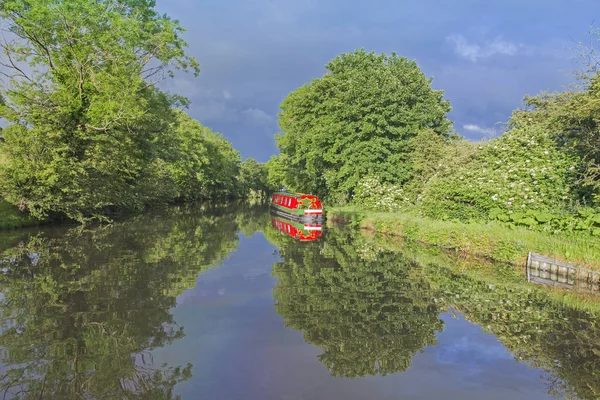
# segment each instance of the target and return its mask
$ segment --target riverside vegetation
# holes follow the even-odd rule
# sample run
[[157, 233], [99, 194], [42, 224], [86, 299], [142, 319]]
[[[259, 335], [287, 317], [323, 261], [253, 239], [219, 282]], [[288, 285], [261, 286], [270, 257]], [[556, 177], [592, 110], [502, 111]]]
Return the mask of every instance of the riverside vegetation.
[[[472, 248], [484, 254], [512, 261], [522, 260], [528, 251], [549, 251], [555, 256], [600, 264], [600, 249], [596, 243], [600, 232], [600, 101], [600, 75], [595, 64], [587, 64], [585, 72], [579, 74], [578, 86], [563, 93], [547, 93], [525, 97], [525, 107], [513, 112], [502, 135], [479, 142], [469, 141], [454, 132], [446, 114], [452, 109], [441, 92], [431, 87], [432, 79], [425, 76], [414, 62], [398, 56], [370, 53], [361, 50], [338, 56], [328, 64], [326, 74], [291, 93], [282, 103], [277, 143], [282, 153], [267, 162], [269, 179], [299, 190], [313, 192], [335, 206], [333, 212], [350, 212], [361, 226], [460, 249]], [[595, 50], [582, 48], [583, 55]], [[599, 30], [591, 32], [599, 40]], [[567, 246], [555, 246], [566, 240]]]
[[[180, 24], [154, 10], [155, 1], [53, 1], [0, 0], [0, 17], [11, 33], [1, 44], [3, 84], [0, 89], [0, 115], [6, 123], [0, 145], [0, 227], [13, 227], [64, 218], [80, 221], [106, 220], [117, 214], [136, 212], [161, 204], [202, 200], [260, 197], [281, 186], [322, 196], [327, 204], [360, 209], [364, 226], [407, 235], [407, 218], [430, 227], [430, 234], [415, 233], [415, 238], [435, 243], [433, 237], [446, 235], [443, 241], [449, 247], [480, 250], [493, 255], [504, 247], [518, 249], [553, 248], [551, 236], [577, 242], [571, 247], [553, 252], [564, 258], [598, 261], [600, 252], [593, 240], [600, 235], [600, 141], [598, 133], [600, 78], [592, 61], [580, 75], [579, 87], [565, 92], [526, 97], [524, 108], [514, 111], [502, 135], [486, 141], [474, 143], [455, 133], [447, 116], [452, 107], [415, 62], [399, 56], [356, 51], [339, 55], [327, 64], [328, 73], [289, 94], [282, 104], [276, 141], [281, 152], [263, 165], [250, 158], [243, 162], [238, 151], [222, 136], [186, 115], [187, 99], [160, 89], [158, 83], [179, 71], [199, 74], [199, 63], [187, 54]], [[582, 55], [595, 54], [593, 49], [582, 49]], [[457, 234], [467, 238], [466, 245], [456, 239]], [[513, 241], [501, 240], [513, 232]], [[522, 240], [526, 235], [537, 237], [532, 241]], [[515, 259], [516, 253], [501, 259]]]
[[66, 218], [80, 221], [105, 220], [114, 214], [142, 210], [150, 206], [174, 202], [241, 197], [266, 194], [261, 176], [266, 174], [264, 166], [251, 159], [242, 162], [240, 155], [223, 136], [203, 126], [183, 111], [189, 103], [186, 98], [158, 89], [159, 82], [174, 75], [177, 70], [199, 74], [199, 63], [185, 53], [186, 43], [181, 36], [184, 31], [178, 22], [156, 12], [154, 1], [121, 0], [111, 1], [74, 0], [66, 1], [45, 0], [33, 2], [22, 0], [0, 0], [0, 17], [11, 34], [1, 43], [3, 84], [0, 91], [0, 116], [9, 124], [2, 132], [0, 175], [0, 193], [5, 202], [1, 206], [8, 211], [0, 221], [3, 227], [25, 225], [53, 218]]

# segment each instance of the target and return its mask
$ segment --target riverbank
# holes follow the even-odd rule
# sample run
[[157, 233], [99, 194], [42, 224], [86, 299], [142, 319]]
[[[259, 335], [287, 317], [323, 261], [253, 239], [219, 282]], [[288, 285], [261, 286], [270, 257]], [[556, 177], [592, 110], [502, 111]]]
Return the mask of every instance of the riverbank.
[[401, 237], [467, 254], [485, 257], [497, 261], [520, 265], [524, 265], [530, 251], [542, 254], [558, 260], [580, 264], [596, 270], [600, 270], [600, 244], [596, 238], [573, 234], [563, 234], [551, 235], [522, 228], [512, 229], [495, 222], [481, 223], [465, 223], [434, 220], [407, 213], [387, 213], [366, 211], [354, 208], [330, 208], [327, 217], [328, 224], [350, 224], [359, 228]]
[[0, 200], [0, 230], [19, 228], [40, 225], [44, 223], [44, 221], [39, 220], [23, 213], [18, 210], [18, 208], [3, 200]]

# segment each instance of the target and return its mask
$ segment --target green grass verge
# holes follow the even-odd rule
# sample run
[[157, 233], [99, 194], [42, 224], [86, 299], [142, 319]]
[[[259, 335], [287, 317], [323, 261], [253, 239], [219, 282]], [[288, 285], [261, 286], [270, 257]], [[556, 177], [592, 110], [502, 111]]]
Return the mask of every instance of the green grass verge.
[[552, 235], [520, 228], [512, 229], [495, 222], [465, 223], [433, 220], [408, 213], [384, 213], [367, 211], [354, 208], [329, 208], [327, 214], [328, 224], [335, 224], [339, 222], [349, 223], [360, 228], [402, 237], [464, 253], [487, 257], [499, 261], [523, 265], [526, 261], [529, 250], [560, 260], [580, 264], [600, 271], [600, 241], [596, 238], [575, 234], [564, 234]]
[[18, 209], [18, 208], [3, 200], [0, 200], [0, 229], [9, 229], [25, 227], [30, 226], [41, 225], [44, 221], [42, 221], [22, 213]]

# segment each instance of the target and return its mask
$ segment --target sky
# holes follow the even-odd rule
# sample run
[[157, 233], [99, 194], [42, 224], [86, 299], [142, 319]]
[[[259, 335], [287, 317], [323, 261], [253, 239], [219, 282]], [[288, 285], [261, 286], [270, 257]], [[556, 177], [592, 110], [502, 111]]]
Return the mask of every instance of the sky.
[[573, 71], [579, 66], [573, 61], [575, 42], [588, 40], [587, 32], [600, 12], [600, 2], [593, 0], [373, 0], [157, 0], [157, 9], [178, 20], [187, 31], [183, 36], [189, 44], [188, 50], [201, 64], [201, 76], [181, 75], [163, 85], [166, 89], [187, 96], [192, 102], [188, 112], [207, 126], [225, 135], [241, 153], [243, 158], [252, 157], [261, 162], [278, 153], [273, 136], [279, 131], [277, 119], [281, 102], [291, 91], [326, 73], [325, 65], [338, 54], [362, 49], [388, 54], [395, 50], [400, 56], [415, 60], [426, 75], [433, 78], [433, 87], [444, 91], [453, 108], [449, 115], [457, 132], [473, 140], [498, 134], [513, 109], [521, 106], [524, 95], [550, 91], [561, 91], [573, 81]]
[[423, 72], [433, 79], [432, 86], [443, 91], [453, 108], [449, 115], [456, 131], [470, 139], [475, 140], [499, 134], [511, 111], [521, 106], [524, 95], [563, 90], [574, 81], [573, 72], [579, 67], [573, 59], [577, 42], [588, 40], [588, 30], [600, 12], [600, 2], [595, 0], [404, 0], [157, 0], [158, 11], [178, 20], [187, 31], [183, 36], [189, 45], [187, 51], [201, 63], [201, 74], [196, 78], [191, 74], [181, 74], [161, 84], [163, 89], [188, 97], [192, 102], [187, 112], [206, 126], [225, 135], [244, 158], [251, 157], [262, 163], [278, 152], [274, 136], [279, 131], [277, 120], [280, 104], [289, 93], [325, 73], [325, 65], [339, 54], [361, 49], [389, 54], [394, 51], [399, 55], [416, 61]]

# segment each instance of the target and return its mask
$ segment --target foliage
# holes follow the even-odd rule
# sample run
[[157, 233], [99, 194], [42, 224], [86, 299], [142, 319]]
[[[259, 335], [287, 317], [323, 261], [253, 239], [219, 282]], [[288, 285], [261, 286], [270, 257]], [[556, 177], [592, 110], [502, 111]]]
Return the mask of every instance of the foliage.
[[[358, 216], [360, 227], [371, 230], [457, 251], [461, 253], [481, 256], [522, 266], [529, 251], [541, 253], [553, 258], [586, 265], [597, 270], [600, 268], [600, 244], [597, 239], [581, 232], [566, 233], [562, 232], [550, 235], [516, 226], [512, 228], [499, 221], [465, 223], [458, 221], [441, 221], [416, 215], [409, 212], [401, 212], [381, 213], [361, 210]], [[357, 215], [357, 211], [349, 210], [342, 213], [345, 220], [352, 219]], [[337, 220], [338, 209], [330, 209], [327, 221]]]
[[566, 210], [572, 197], [572, 189], [575, 184], [575, 167], [577, 159], [560, 150], [547, 130], [537, 125], [513, 128], [501, 136], [479, 146], [479, 151], [470, 162], [441, 173], [429, 182], [422, 193], [420, 207], [425, 215], [438, 219], [455, 219], [464, 220], [487, 219], [490, 211], [499, 209], [507, 215], [533, 210], [542, 212]]
[[354, 191], [353, 202], [369, 210], [390, 211], [400, 209], [403, 205], [409, 205], [409, 199], [404, 194], [403, 190], [400, 186], [387, 183], [382, 183], [379, 177], [375, 177], [369, 176], [359, 181]]
[[46, 221], [36, 219], [36, 218], [27, 215], [22, 212], [16, 207], [11, 204], [4, 201], [0, 200], [0, 229], [8, 229], [39, 225]]
[[186, 44], [180, 36], [183, 31], [178, 22], [156, 12], [153, 1], [46, 0], [34, 2], [19, 0], [4, 0], [0, 9], [0, 18], [6, 22], [14, 39], [1, 44], [4, 55], [3, 72], [9, 81], [2, 89], [0, 113], [10, 124], [3, 132], [3, 154], [6, 159], [1, 165], [0, 192], [10, 203], [24, 207], [35, 217], [44, 217], [50, 214], [62, 214], [74, 219], [100, 218], [113, 211], [139, 210], [150, 204], [162, 203], [178, 199], [189, 200], [201, 198], [229, 196], [236, 193], [240, 156], [223, 137], [203, 127], [173, 107], [188, 104], [186, 99], [164, 93], [155, 85], [178, 69], [198, 73], [198, 63], [184, 52]]
[[239, 154], [221, 134], [215, 133], [208, 128], [201, 125], [199, 121], [192, 119], [181, 111], [177, 111], [177, 120], [173, 135], [169, 138], [171, 142], [164, 146], [168, 151], [164, 151], [164, 156], [168, 163], [165, 168], [174, 181], [174, 187], [171, 194], [175, 198], [186, 201], [229, 196], [235, 195], [238, 190], [237, 176], [239, 172], [241, 159]]
[[282, 132], [278, 135], [277, 140], [286, 174], [286, 183], [296, 190], [314, 193], [341, 203], [349, 201], [359, 180], [368, 175], [378, 175], [384, 183], [403, 184], [412, 177], [410, 154], [414, 151], [411, 139], [421, 130], [427, 128], [442, 136], [448, 135], [452, 123], [446, 119], [446, 114], [450, 109], [449, 102], [442, 100], [443, 92], [431, 89], [431, 80], [422, 73], [416, 63], [398, 56], [394, 53], [390, 56], [361, 50], [338, 56], [327, 65], [328, 73], [293, 92], [282, 102], [279, 122]]
[[239, 182], [243, 197], [255, 196], [261, 198], [265, 198], [273, 191], [268, 182], [268, 173], [266, 165], [257, 163], [253, 158], [248, 158], [241, 164], [239, 176]]
[[525, 109], [515, 111], [511, 117], [510, 126], [540, 125], [552, 133], [554, 139], [562, 150], [571, 154], [580, 161], [576, 165], [579, 186], [577, 194], [581, 197], [600, 202], [600, 105], [600, 75], [596, 74], [589, 78], [585, 90], [551, 94], [543, 93], [537, 96], [526, 96], [525, 101]]
[[273, 191], [281, 190], [283, 188], [290, 185], [287, 184], [288, 178], [286, 174], [286, 161], [287, 157], [283, 154], [271, 156], [265, 165], [267, 172], [267, 184], [270, 190]]

